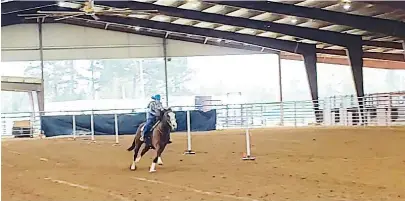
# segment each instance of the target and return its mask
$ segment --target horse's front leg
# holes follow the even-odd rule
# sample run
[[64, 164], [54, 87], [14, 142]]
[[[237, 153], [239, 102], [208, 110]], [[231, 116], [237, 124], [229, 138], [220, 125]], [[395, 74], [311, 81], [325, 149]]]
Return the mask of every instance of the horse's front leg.
[[161, 165], [160, 163], [161, 166], [164, 163], [161, 160], [161, 155], [165, 148], [165, 145], [157, 145], [156, 148], [156, 155], [152, 163], [150, 168], [150, 172], [155, 172], [156, 170], [156, 164], [159, 164], [159, 158], [160, 160]]
[[164, 144], [163, 146], [159, 146], [161, 147], [161, 152], [159, 156], [158, 154], [158, 158], [157, 163], [159, 165], [163, 165], [163, 162], [161, 156], [166, 146]]

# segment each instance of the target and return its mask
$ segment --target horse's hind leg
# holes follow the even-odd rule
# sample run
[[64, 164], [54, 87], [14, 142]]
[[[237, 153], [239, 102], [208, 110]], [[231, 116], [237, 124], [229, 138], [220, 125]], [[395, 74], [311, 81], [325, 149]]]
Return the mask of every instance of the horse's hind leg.
[[141, 159], [143, 156], [143, 155], [147, 154], [145, 153], [149, 151], [149, 147], [146, 147], [146, 146], [142, 149], [141, 154], [141, 155], [135, 159], [135, 162], [138, 163]]
[[130, 170], [136, 170], [136, 163], [139, 162], [140, 158], [141, 157], [137, 157], [138, 155], [138, 153], [141, 145], [140, 143], [135, 147], [134, 152], [133, 161], [130, 167]]

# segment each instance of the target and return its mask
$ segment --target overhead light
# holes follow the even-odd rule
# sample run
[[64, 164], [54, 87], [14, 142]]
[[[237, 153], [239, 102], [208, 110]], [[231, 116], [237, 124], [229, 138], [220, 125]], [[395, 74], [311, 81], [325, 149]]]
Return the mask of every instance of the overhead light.
[[219, 43], [223, 40], [221, 39], [220, 39], [215, 40]]
[[67, 2], [61, 1], [60, 1], [56, 4], [60, 7], [65, 7], [66, 3]]
[[137, 26], [133, 28], [136, 29], [134, 30], [139, 31], [141, 28]]
[[201, 4], [201, 3], [197, 1], [192, 1], [194, 2], [190, 2], [190, 6], [193, 8], [198, 8]]
[[164, 21], [168, 18], [165, 16], [160, 15], [158, 16], [157, 16], [154, 18], [158, 21]]
[[345, 10], [349, 10], [351, 8], [351, 4], [347, 2], [348, 3], [344, 3], [343, 7]]
[[294, 25], [295, 24], [299, 21], [295, 18], [292, 18], [291, 21]]

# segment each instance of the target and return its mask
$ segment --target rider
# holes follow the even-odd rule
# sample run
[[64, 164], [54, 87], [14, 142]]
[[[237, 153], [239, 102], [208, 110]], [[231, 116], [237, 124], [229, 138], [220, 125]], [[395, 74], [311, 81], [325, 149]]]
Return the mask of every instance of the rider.
[[[148, 104], [146, 116], [147, 118], [147, 120], [144, 127], [143, 133], [143, 137], [145, 140], [146, 146], [150, 146], [152, 145], [151, 140], [151, 136], [149, 136], [150, 130], [156, 122], [158, 120], [160, 113], [160, 111], [163, 107], [160, 101], [161, 100], [161, 96], [158, 94], [155, 95], [150, 98], [154, 99]], [[168, 143], [171, 143], [170, 139]]]

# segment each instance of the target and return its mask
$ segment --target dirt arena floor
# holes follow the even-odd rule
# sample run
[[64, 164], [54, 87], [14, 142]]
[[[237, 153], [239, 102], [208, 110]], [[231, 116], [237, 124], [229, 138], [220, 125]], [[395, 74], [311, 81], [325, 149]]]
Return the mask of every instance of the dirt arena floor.
[[129, 171], [133, 153], [125, 150], [130, 144], [133, 136], [121, 136], [119, 146], [113, 146], [114, 136], [106, 137], [96, 136], [97, 143], [89, 144], [88, 140], [54, 139], [30, 140], [2, 140], [2, 200], [12, 201], [17, 200], [118, 200], [123, 201], [146, 200], [191, 200], [195, 201], [202, 200], [272, 200], [276, 201], [291, 200], [307, 201], [322, 200], [405, 200], [405, 128], [358, 128], [346, 129], [306, 128], [292, 129], [283, 128], [272, 130], [268, 129], [252, 130], [252, 152], [256, 157], [256, 161], [241, 161], [245, 147], [245, 137], [243, 131], [233, 130], [198, 133], [193, 136], [193, 145], [196, 155], [182, 155], [186, 145], [186, 138], [184, 134], [173, 134], [174, 143], [168, 146], [163, 156], [164, 166], [157, 166], [157, 173], [148, 173], [151, 162], [152, 152], [148, 153], [140, 162], [136, 171]]

